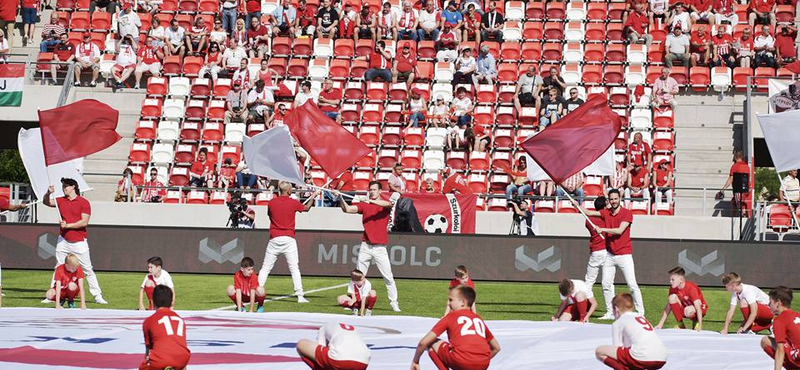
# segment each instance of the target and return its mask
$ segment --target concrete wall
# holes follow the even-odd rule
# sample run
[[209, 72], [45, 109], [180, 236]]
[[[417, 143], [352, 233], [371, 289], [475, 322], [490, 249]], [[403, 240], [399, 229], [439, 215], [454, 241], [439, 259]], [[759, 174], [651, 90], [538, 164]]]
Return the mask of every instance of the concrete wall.
[[62, 87], [60, 86], [36, 85], [25, 85], [24, 87], [22, 103], [20, 107], [3, 107], [0, 111], [0, 121], [33, 121], [38, 122], [38, 110], [45, 110], [54, 108], [58, 100]]

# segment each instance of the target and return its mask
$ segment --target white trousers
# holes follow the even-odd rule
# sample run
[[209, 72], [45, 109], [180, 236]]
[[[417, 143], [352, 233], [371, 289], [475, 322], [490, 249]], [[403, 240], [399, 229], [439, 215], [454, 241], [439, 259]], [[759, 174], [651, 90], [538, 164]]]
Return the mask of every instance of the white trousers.
[[271, 271], [280, 255], [285, 255], [289, 270], [291, 274], [295, 294], [302, 297], [304, 294], [301, 275], [299, 267], [299, 260], [296, 240], [288, 236], [281, 236], [270, 239], [265, 254], [264, 262], [258, 276], [259, 286], [264, 286]]
[[666, 200], [668, 204], [671, 204], [673, 199], [673, 190], [670, 188], [659, 188], [657, 187], [655, 191], [655, 201], [658, 203], [662, 203], [662, 199], [663, 195], [666, 195], [667, 200]]
[[589, 287], [591, 289], [596, 281], [600, 270], [604, 264], [608, 254], [606, 250], [600, 250], [598, 251], [593, 251], [590, 255], [589, 261], [588, 261], [586, 274], [584, 279], [586, 283]]
[[[63, 237], [59, 236], [56, 247], [56, 258], [57, 262], [56, 267], [65, 263], [66, 256], [72, 253], [76, 255], [83, 270], [89, 287], [90, 294], [95, 297], [102, 294], [102, 292], [91, 262], [89, 247], [86, 240], [74, 243], [66, 241]], [[50, 287], [52, 287], [54, 283], [54, 279], [52, 279]]]
[[621, 255], [615, 255], [608, 253], [603, 265], [602, 274], [602, 283], [603, 291], [607, 312], [613, 312], [612, 301], [615, 295], [614, 281], [617, 267], [621, 270], [633, 297], [635, 308], [641, 315], [645, 314], [642, 295], [635, 278], [634, 262], [631, 254]]
[[366, 277], [371, 262], [375, 262], [383, 278], [387, 288], [387, 295], [390, 302], [397, 302], [398, 298], [398, 294], [392, 271], [387, 249], [386, 245], [372, 245], [362, 241], [358, 256], [357, 269], [361, 271]]

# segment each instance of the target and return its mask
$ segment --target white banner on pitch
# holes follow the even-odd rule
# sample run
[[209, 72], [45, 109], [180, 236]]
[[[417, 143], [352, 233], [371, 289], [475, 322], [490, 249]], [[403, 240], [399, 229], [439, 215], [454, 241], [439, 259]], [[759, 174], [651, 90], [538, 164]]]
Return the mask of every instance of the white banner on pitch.
[[71, 178], [76, 180], [82, 192], [88, 191], [90, 189], [80, 172], [83, 166], [83, 159], [81, 158], [49, 166], [46, 166], [44, 156], [41, 133], [39, 128], [33, 128], [28, 130], [20, 129], [18, 136], [18, 146], [21, 158], [23, 162], [35, 193], [38, 199], [43, 199], [44, 195], [47, 191], [48, 186], [53, 185], [55, 191], [54, 195], [57, 197], [63, 196], [63, 191], [60, 185], [60, 178]]

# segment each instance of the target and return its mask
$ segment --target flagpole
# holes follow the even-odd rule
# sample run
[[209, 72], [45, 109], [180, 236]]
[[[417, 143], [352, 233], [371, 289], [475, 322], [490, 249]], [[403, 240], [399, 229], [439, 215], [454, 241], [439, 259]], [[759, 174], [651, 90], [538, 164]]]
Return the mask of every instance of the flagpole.
[[[329, 179], [321, 188], [318, 188], [318, 190], [325, 190], [325, 186], [326, 188], [330, 183], [332, 180], [333, 179]], [[307, 204], [311, 200], [315, 198], [313, 197], [309, 197], [304, 203], [304, 205]], [[308, 187], [316, 188], [315, 186], [308, 184], [303, 184]]]
[[595, 230], [601, 237], [601, 238], [605, 239], [605, 236], [600, 232], [598, 227], [590, 220], [588, 216], [583, 210], [581, 205], [577, 203], [575, 199], [571, 197], [570, 193], [565, 190], [561, 185], [557, 185], [562, 191], [573, 203], [577, 205], [577, 207], [576, 207], [580, 213], [585, 218], [587, 222], [592, 225]]
[[[42, 154], [45, 161], [45, 171], [47, 175], [48, 183], [48, 191], [50, 186], [54, 186], [51, 180], [47, 163], [47, 157], [44, 151], [45, 139], [44, 141], [43, 132], [44, 130], [40, 129], [40, 134], [42, 141]], [[55, 188], [53, 192], [49, 195], [51, 199], [59, 217], [59, 225], [62, 220], [59, 207], [55, 195]]]
[[800, 229], [800, 222], [798, 222], [797, 214], [793, 211], [791, 201], [789, 200], [784, 187], [783, 180], [780, 176], [780, 171], [779, 173], [776, 169], [776, 174], [779, 180], [780, 186], [780, 190], [789, 208], [796, 226], [797, 224]]

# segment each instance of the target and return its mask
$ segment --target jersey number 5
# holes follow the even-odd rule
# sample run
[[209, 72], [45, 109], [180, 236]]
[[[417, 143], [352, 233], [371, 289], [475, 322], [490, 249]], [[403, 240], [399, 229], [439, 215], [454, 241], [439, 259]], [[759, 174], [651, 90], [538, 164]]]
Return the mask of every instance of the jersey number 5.
[[163, 325], [167, 335], [175, 335], [172, 325], [169, 320], [175, 321], [178, 323], [177, 334], [179, 336], [183, 336], [184, 328], [184, 322], [182, 318], [174, 316], [164, 316], [157, 322]]
[[460, 316], [457, 320], [457, 324], [463, 325], [461, 329], [461, 336], [474, 335], [478, 335], [484, 338], [486, 337], [485, 328], [485, 323], [479, 318], [475, 318], [471, 319], [465, 316]]
[[635, 318], [637, 322], [641, 324], [646, 331], [653, 331], [653, 327], [652, 326], [646, 318], [641, 316], [639, 316]]

